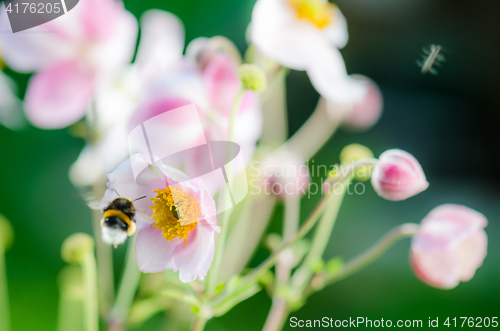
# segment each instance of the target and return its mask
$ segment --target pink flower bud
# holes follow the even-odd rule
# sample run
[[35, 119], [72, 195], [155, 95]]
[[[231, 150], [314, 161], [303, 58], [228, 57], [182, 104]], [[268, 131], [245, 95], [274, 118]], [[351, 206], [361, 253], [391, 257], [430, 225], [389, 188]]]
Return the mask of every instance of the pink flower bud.
[[360, 75], [352, 75], [351, 77], [361, 81], [367, 82], [368, 86], [367, 92], [363, 101], [353, 105], [352, 107], [344, 117], [342, 124], [344, 128], [357, 131], [363, 131], [368, 129], [377, 123], [382, 114], [383, 102], [382, 94], [376, 83], [367, 77]]
[[477, 268], [481, 266], [487, 251], [487, 238], [484, 228], [487, 224], [487, 220], [483, 214], [462, 205], [446, 204], [433, 209], [422, 222], [419, 230], [412, 240], [410, 260], [413, 270], [418, 278], [429, 285], [447, 290], [455, 287], [461, 282], [469, 281], [474, 275]]
[[285, 152], [278, 152], [269, 156], [263, 161], [261, 171], [262, 170], [264, 191], [268, 194], [274, 194], [284, 200], [288, 196], [296, 196], [300, 197], [306, 193], [308, 188], [308, 184], [310, 180], [309, 170], [303, 159], [293, 153]]
[[404, 200], [425, 190], [429, 184], [426, 179], [425, 175], [420, 164], [412, 155], [404, 151], [397, 149], [388, 150], [381, 154], [378, 164], [374, 168], [371, 181], [374, 189], [380, 196], [386, 199], [395, 201]]

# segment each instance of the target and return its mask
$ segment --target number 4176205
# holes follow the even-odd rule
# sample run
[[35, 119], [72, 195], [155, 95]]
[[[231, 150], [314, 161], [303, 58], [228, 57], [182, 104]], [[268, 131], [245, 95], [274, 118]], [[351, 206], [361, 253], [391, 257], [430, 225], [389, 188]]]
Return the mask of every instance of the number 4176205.
[[47, 13], [48, 14], [53, 13], [57, 14], [61, 12], [60, 3], [20, 3], [22, 4], [17, 3], [12, 6], [12, 3], [9, 3], [6, 8], [6, 10], [9, 14], [13, 12], [17, 14], [20, 13], [31, 13], [33, 14], [38, 13], [43, 14]]
[[448, 317], [444, 323], [445, 326], [450, 327], [464, 327], [468, 326], [469, 327], [498, 327], [499, 323], [498, 322], [498, 317], [475, 317], [477, 318], [471, 317], [458, 317], [460, 318], [455, 317], [451, 319]]

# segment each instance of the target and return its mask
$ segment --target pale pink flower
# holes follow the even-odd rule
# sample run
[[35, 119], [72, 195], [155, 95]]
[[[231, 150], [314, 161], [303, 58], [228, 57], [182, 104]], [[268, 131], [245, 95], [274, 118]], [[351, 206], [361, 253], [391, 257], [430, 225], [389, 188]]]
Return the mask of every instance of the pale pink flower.
[[285, 200], [289, 196], [302, 197], [307, 191], [310, 180], [310, 175], [309, 170], [304, 160], [299, 157], [299, 156], [287, 151], [280, 151], [270, 155], [263, 160], [260, 170], [262, 175], [262, 181], [265, 193], [277, 195], [280, 199]]
[[[147, 197], [134, 202], [138, 232], [136, 244], [136, 256], [139, 269], [144, 272], [151, 273], [171, 269], [175, 272], [179, 271], [179, 277], [182, 282], [190, 282], [196, 279], [203, 280], [213, 260], [215, 232], [220, 232], [220, 228], [216, 223], [215, 203], [212, 197], [205, 191], [203, 182], [197, 178], [189, 180], [185, 174], [178, 170], [164, 165], [157, 165], [162, 174], [161, 178], [151, 172], [143, 185], [139, 186], [135, 180], [130, 159], [122, 163], [118, 168], [108, 175], [108, 188], [101, 202], [102, 209], [118, 197], [117, 191], [122, 196], [132, 200], [145, 196]], [[134, 165], [143, 165], [147, 172], [147, 165], [143, 157], [138, 154], [133, 154]]]
[[[94, 95], [97, 83], [130, 61], [134, 53], [137, 30], [137, 23], [133, 15], [126, 11], [120, 1], [110, 0], [81, 0], [74, 8], [63, 16], [22, 33], [11, 34], [5, 33], [0, 35], [0, 45], [6, 63], [15, 70], [22, 72], [37, 72], [30, 81], [26, 92], [25, 103], [27, 117], [34, 125], [43, 128], [60, 128], [70, 125], [83, 117]], [[10, 30], [5, 10], [3, 8], [0, 14], [0, 29], [6, 31]]]
[[305, 70], [316, 90], [326, 99], [331, 102], [346, 104], [361, 102], [366, 92], [365, 84], [348, 76], [343, 59], [338, 49], [344, 47], [348, 41], [347, 25], [344, 17], [336, 6], [324, 0], [258, 0], [253, 10], [250, 35], [252, 41], [261, 52], [286, 67], [297, 70]]
[[368, 89], [363, 101], [353, 104], [343, 117], [342, 122], [342, 126], [351, 130], [360, 131], [367, 130], [376, 124], [382, 114], [383, 104], [383, 100], [381, 92], [376, 83], [369, 78], [361, 75], [352, 75], [351, 77], [358, 80], [367, 82]]
[[484, 229], [487, 225], [487, 220], [483, 214], [462, 205], [446, 204], [435, 208], [422, 220], [418, 233], [412, 238], [411, 253], [411, 264], [417, 277], [427, 284], [438, 288], [449, 289], [456, 287], [461, 282], [469, 281], [474, 276], [475, 272], [482, 264], [487, 252], [487, 237]]
[[70, 178], [75, 185], [84, 186], [91, 185], [113, 170], [129, 156], [128, 147], [128, 125], [132, 115], [146, 100], [150, 92], [148, 88], [150, 79], [163, 74], [170, 66], [181, 58], [184, 45], [184, 33], [181, 22], [175, 15], [159, 10], [148, 10], [140, 17], [141, 37], [137, 55], [134, 63], [123, 67], [111, 77], [99, 84], [95, 97], [95, 116], [89, 113], [89, 118], [93, 125], [99, 139], [87, 144], [80, 154], [79, 158], [72, 166], [70, 170]]
[[[194, 103], [197, 107], [204, 130], [206, 141], [227, 141], [229, 137], [231, 113], [242, 85], [237, 75], [238, 66], [229, 56], [223, 53], [218, 53], [205, 67], [203, 71], [199, 71], [196, 67], [185, 61], [179, 63], [171, 69], [170, 75], [159, 76], [155, 82], [151, 82], [149, 92], [151, 101], [145, 103], [132, 118], [130, 127], [133, 128], [140, 123], [155, 116], [178, 107]], [[247, 89], [242, 94], [237, 105], [233, 134], [233, 141], [240, 145], [244, 161], [249, 162], [252, 158], [256, 144], [262, 129], [262, 117], [258, 93]], [[186, 163], [186, 167], [197, 167], [196, 154], [193, 161]], [[165, 123], [166, 129], [169, 123]]]
[[425, 190], [429, 184], [426, 179], [425, 175], [419, 162], [409, 153], [398, 149], [392, 149], [386, 151], [379, 156], [379, 161], [373, 170], [371, 179], [372, 185], [376, 192], [382, 197], [386, 199], [395, 201], [404, 200]]

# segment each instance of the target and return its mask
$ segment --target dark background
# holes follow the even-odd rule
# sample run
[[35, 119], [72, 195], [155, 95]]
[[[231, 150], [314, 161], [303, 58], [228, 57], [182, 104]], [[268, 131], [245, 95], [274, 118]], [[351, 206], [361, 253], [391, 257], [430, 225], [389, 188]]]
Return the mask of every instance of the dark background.
[[[499, 217], [500, 213], [500, 155], [498, 146], [500, 138], [500, 66], [497, 62], [500, 57], [500, 1], [433, 0], [343, 0], [336, 2], [348, 20], [350, 40], [343, 52], [349, 73], [361, 73], [374, 79], [381, 87], [385, 103], [384, 113], [379, 123], [367, 133], [338, 132], [315, 158], [315, 164], [335, 164], [342, 146], [354, 142], [368, 145], [377, 156], [388, 148], [400, 148], [410, 152], [421, 162], [430, 183], [429, 190], [404, 202], [391, 202], [379, 198], [368, 185], [363, 196], [347, 196], [340, 212], [338, 222], [325, 256], [350, 258], [368, 247], [392, 227], [405, 222], [419, 222], [432, 208], [444, 203], [461, 203], [484, 213], [488, 219], [489, 253], [483, 265], [472, 280], [450, 291], [433, 289], [415, 279], [408, 265], [409, 239], [398, 243], [384, 256], [366, 269], [312, 296], [306, 306], [291, 315], [301, 319], [317, 319], [327, 316], [337, 319], [362, 316], [374, 319], [423, 319], [439, 317], [441, 324], [445, 317], [492, 317], [500, 315]], [[67, 176], [68, 169], [81, 150], [84, 142], [69, 136], [66, 130], [48, 131], [30, 128], [23, 132], [13, 132], [0, 127], [0, 211], [12, 221], [16, 235], [15, 246], [6, 254], [13, 330], [55, 330], [58, 294], [56, 278], [64, 263], [59, 259], [62, 240], [74, 232], [91, 232], [89, 211], [74, 191]], [[138, 17], [147, 9], [158, 8], [170, 11], [179, 16], [185, 24], [187, 41], [202, 36], [224, 35], [235, 42], [242, 52], [247, 47], [244, 38], [254, 1], [208, 0], [161, 1], [155, 0], [126, 1], [124, 6]], [[209, 322], [206, 330], [257, 330], [262, 327], [271, 302], [262, 292], [238, 306], [223, 317]], [[287, 79], [290, 132], [296, 131], [312, 112], [318, 97], [304, 73], [292, 72]], [[423, 47], [433, 43], [442, 45], [447, 59], [437, 76], [422, 75], [415, 62]], [[163, 322], [159, 314], [145, 324], [140, 330], [157, 330]], [[28, 77], [7, 71], [18, 83], [22, 95]], [[305, 218], [316, 202], [317, 198], [304, 199], [302, 213]], [[115, 270], [120, 270], [125, 248], [121, 247], [115, 253]], [[269, 231], [279, 231], [281, 210], [279, 206]], [[251, 264], [255, 265], [269, 254], [261, 248]]]

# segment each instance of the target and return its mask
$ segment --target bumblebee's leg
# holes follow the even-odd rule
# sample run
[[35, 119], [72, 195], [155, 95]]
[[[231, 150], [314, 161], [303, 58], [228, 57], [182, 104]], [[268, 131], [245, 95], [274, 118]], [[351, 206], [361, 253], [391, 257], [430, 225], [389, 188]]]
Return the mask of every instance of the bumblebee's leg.
[[132, 221], [131, 222], [127, 230], [127, 236], [129, 236], [129, 237], [135, 234], [137, 228], [136, 227], [136, 222]]

